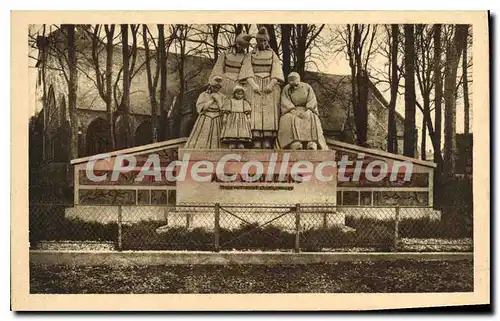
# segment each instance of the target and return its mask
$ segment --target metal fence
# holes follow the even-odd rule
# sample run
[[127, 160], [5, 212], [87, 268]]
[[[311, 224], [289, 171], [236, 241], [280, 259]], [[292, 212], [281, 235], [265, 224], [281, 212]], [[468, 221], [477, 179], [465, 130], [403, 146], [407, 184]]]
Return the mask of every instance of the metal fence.
[[192, 250], [215, 251], [246, 250], [287, 251], [452, 251], [472, 251], [472, 209], [468, 207], [448, 207], [440, 208], [418, 207], [374, 207], [292, 204], [288, 205], [222, 205], [218, 204], [162, 206], [70, 206], [63, 204], [38, 204], [30, 204], [30, 246], [34, 249], [139, 250]]

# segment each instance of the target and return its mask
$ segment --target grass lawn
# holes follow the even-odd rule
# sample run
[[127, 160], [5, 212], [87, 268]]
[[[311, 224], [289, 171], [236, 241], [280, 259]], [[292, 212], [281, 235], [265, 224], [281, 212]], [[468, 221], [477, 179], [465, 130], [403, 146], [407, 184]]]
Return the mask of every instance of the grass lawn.
[[352, 262], [339, 262], [331, 264], [287, 265], [266, 266], [262, 265], [236, 265], [224, 266], [216, 265], [138, 266], [125, 267], [119, 266], [85, 266], [81, 267], [30, 264], [30, 293], [304, 293], [358, 293], [381, 292], [468, 292], [473, 291], [473, 262], [468, 260], [456, 261], [430, 261], [402, 260], [400, 261]]

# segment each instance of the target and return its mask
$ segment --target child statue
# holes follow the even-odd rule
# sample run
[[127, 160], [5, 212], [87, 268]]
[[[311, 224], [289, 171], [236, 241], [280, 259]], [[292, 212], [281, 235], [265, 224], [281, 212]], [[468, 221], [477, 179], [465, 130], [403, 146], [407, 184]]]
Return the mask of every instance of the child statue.
[[251, 112], [251, 105], [244, 99], [245, 93], [244, 88], [238, 85], [233, 88], [233, 97], [225, 102], [222, 108], [223, 118], [223, 126], [221, 136], [221, 142], [227, 144], [230, 149], [238, 148], [242, 149], [246, 147], [245, 145], [252, 141], [250, 116]]
[[202, 149], [216, 149], [220, 148], [220, 135], [222, 124], [222, 119], [221, 108], [223, 105], [225, 100], [225, 96], [219, 92], [221, 88], [222, 78], [217, 76], [210, 78], [208, 89], [199, 95], [196, 105], [198, 116], [192, 131], [186, 143], [185, 148]]

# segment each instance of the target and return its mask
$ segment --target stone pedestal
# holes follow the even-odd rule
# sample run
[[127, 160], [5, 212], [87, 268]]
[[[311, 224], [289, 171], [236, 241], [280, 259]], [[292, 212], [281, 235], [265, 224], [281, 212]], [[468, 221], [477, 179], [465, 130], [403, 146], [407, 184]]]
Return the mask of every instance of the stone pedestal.
[[[180, 149], [179, 160], [183, 160], [185, 168], [185, 177], [177, 182], [177, 205], [211, 205], [219, 203], [223, 209], [225, 205], [230, 207], [220, 212], [220, 226], [224, 228], [236, 228], [240, 223], [247, 222], [261, 225], [269, 222], [285, 230], [294, 230], [295, 215], [293, 210], [284, 216], [280, 217], [280, 211], [286, 210], [287, 205], [292, 210], [296, 204], [301, 204], [301, 229], [314, 228], [325, 228], [333, 226], [344, 226], [345, 216], [331, 207], [336, 204], [337, 186], [337, 170], [333, 163], [335, 151], [242, 150], [200, 150]], [[171, 217], [189, 216], [189, 227], [213, 228], [213, 209], [207, 212], [206, 208], [201, 208], [197, 211], [179, 206]], [[204, 173], [195, 178], [191, 172], [197, 168], [202, 168]], [[222, 177], [235, 175], [234, 181], [223, 181]], [[235, 212], [238, 219], [227, 212]], [[257, 171], [259, 167], [262, 171], [260, 177]], [[248, 171], [254, 176], [244, 176]], [[205, 180], [200, 182], [200, 176]], [[262, 205], [259, 209], [254, 206]]]
[[[179, 160], [184, 160], [187, 164], [185, 179], [177, 181], [177, 204], [237, 204], [241, 205], [250, 204], [291, 205], [299, 203], [303, 205], [312, 204], [336, 205], [337, 184], [336, 169], [332, 164], [325, 164], [326, 161], [334, 162], [335, 152], [330, 150], [313, 151], [263, 150], [201, 150], [179, 149]], [[263, 177], [253, 176], [250, 182], [240, 175], [245, 168], [249, 168], [251, 173], [255, 173], [258, 167], [257, 163], [261, 163], [264, 170]], [[198, 181], [193, 177], [192, 172], [197, 167], [207, 171], [199, 176], [205, 177], [205, 181]], [[220, 179], [221, 175], [236, 175], [234, 181], [227, 182]], [[316, 175], [318, 171], [322, 178]], [[199, 162], [206, 164], [201, 166]], [[324, 177], [330, 177], [327, 181]], [[302, 175], [302, 180], [298, 175]], [[305, 179], [308, 175], [310, 179]]]

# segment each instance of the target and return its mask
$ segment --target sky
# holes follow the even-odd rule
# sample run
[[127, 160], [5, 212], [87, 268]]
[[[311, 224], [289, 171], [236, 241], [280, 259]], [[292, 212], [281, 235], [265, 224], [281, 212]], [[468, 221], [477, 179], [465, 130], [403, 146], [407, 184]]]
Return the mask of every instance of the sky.
[[[348, 61], [343, 53], [334, 54], [334, 47], [322, 43], [312, 52], [317, 53], [322, 49], [323, 53], [321, 58], [317, 57], [312, 60], [317, 64], [311, 64], [307, 66], [308, 70], [317, 71], [325, 73], [341, 75], [350, 75], [350, 69]], [[37, 103], [36, 87], [37, 71], [34, 66], [36, 62], [33, 58], [28, 58], [30, 68], [29, 69], [30, 95], [32, 103], [31, 105], [30, 114], [33, 114], [40, 109], [40, 103]], [[370, 65], [374, 74], [375, 70], [387, 70], [387, 59], [380, 54], [374, 54], [371, 59]], [[457, 101], [457, 133], [463, 133], [464, 129], [464, 106], [462, 98]], [[336, 25], [329, 25], [324, 28], [321, 35], [324, 39], [328, 40], [335, 37], [337, 29], [342, 26]], [[417, 106], [416, 117], [416, 124], [419, 134], [418, 145], [420, 150], [422, 115]], [[404, 95], [400, 94], [398, 97], [396, 109], [400, 114], [404, 116]], [[380, 84], [376, 87], [380, 90], [387, 100], [390, 100], [389, 87]], [[30, 34], [42, 33], [42, 29], [41, 25], [30, 25]], [[30, 57], [36, 57], [38, 53], [37, 49], [30, 48], [29, 53]], [[431, 137], [427, 137], [426, 143], [428, 152], [432, 149]], [[149, 29], [155, 38], [157, 34], [156, 27], [152, 24]], [[250, 30], [251, 35], [258, 30], [254, 24]], [[471, 106], [471, 125], [473, 116], [472, 109], [472, 97], [470, 98]], [[421, 100], [418, 91], [418, 84], [417, 87], [417, 100]], [[461, 68], [460, 65], [458, 74], [461, 75]], [[401, 84], [404, 84], [404, 80], [401, 80]], [[142, 46], [140, 39], [139, 46]], [[252, 40], [253, 45], [255, 40]], [[469, 91], [472, 92], [472, 87]], [[383, 39], [381, 37], [376, 39]], [[472, 51], [468, 54], [471, 55]]]

